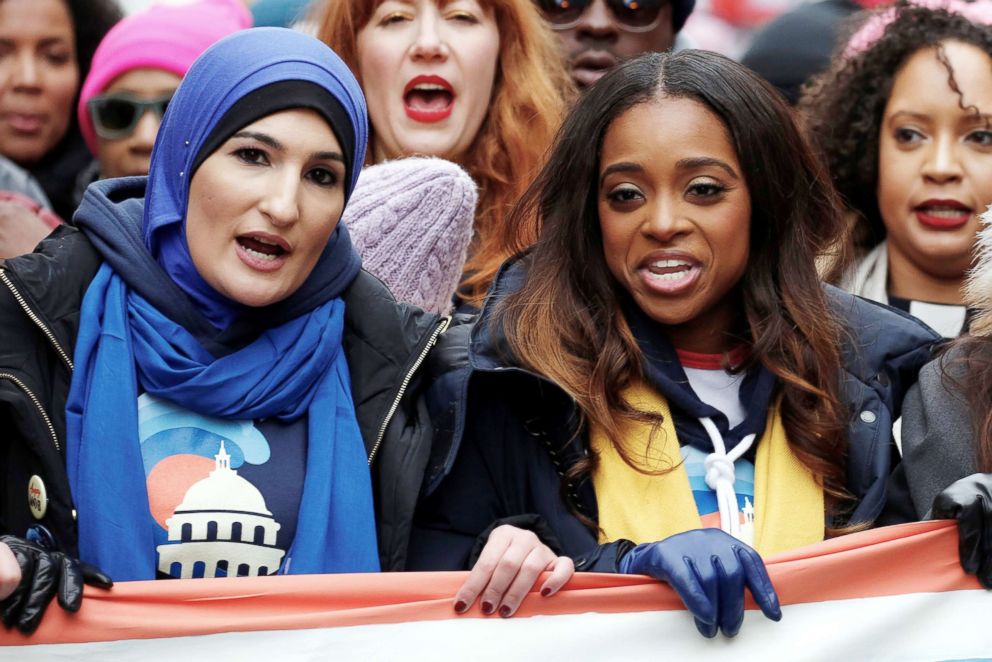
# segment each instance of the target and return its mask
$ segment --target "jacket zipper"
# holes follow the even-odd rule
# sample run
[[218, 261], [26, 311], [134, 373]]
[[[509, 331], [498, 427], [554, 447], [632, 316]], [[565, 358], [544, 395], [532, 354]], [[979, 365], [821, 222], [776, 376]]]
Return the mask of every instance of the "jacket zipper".
[[12, 374], [4, 372], [0, 372], [0, 379], [6, 379], [12, 382], [24, 392], [34, 404], [48, 428], [57, 452], [61, 453], [61, 447], [53, 425], [50, 418], [37, 397], [22, 381]]
[[54, 335], [35, 312], [32, 310], [18, 290], [10, 280], [4, 269], [0, 269], [0, 279], [7, 287], [11, 292], [17, 302], [32, 322], [40, 329], [50, 342], [64, 363], [71, 373], [74, 367], [72, 362], [68, 355], [62, 348], [57, 341]]
[[369, 455], [368, 465], [371, 466], [380, 447], [387, 429], [414, 375], [424, 361], [431, 350], [436, 343], [439, 336], [446, 331], [451, 321], [451, 317], [444, 317], [435, 329], [415, 362], [405, 376], [395, 397], [379, 429], [376, 441]]
[[[372, 464], [384, 439], [385, 433], [414, 375], [422, 364], [442, 333], [449, 327], [451, 317], [445, 317], [435, 329], [415, 362], [405, 376], [395, 397], [379, 429], [376, 441], [368, 458], [368, 465]], [[40, 318], [33, 311], [7, 276], [5, 270], [0, 269], [0, 278], [10, 291], [19, 305], [31, 320], [46, 336], [69, 370], [73, 371], [73, 364], [52, 333]], [[11, 381], [23, 390], [35, 405], [47, 425], [56, 449], [61, 453], [61, 447], [50, 419], [34, 393], [19, 379], [8, 373], [0, 373], [0, 377]]]

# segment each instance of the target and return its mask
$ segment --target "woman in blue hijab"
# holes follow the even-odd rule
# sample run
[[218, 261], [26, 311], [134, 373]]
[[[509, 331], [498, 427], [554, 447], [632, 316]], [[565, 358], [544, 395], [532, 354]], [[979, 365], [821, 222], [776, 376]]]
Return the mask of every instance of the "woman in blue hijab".
[[321, 42], [288, 30], [265, 28], [240, 32], [217, 43], [193, 64], [169, 105], [153, 152], [149, 177], [100, 181], [90, 187], [71, 227], [60, 228], [32, 253], [0, 267], [0, 467], [0, 607], [5, 625], [32, 631], [54, 595], [66, 609], [78, 609], [83, 582], [106, 586], [114, 580], [403, 570], [413, 512], [429, 456], [433, 426], [427, 412], [444, 412], [451, 402], [433, 380], [443, 368], [433, 357], [450, 320], [396, 304], [384, 286], [364, 272], [339, 219], [358, 178], [368, 137], [365, 102], [357, 82], [342, 61]]

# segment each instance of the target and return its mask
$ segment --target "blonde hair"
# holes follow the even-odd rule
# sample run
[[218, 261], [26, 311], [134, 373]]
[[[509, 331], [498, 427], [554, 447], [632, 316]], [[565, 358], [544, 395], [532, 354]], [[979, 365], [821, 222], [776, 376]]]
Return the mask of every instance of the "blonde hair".
[[[505, 221], [511, 209], [543, 165], [547, 151], [563, 118], [567, 99], [575, 92], [557, 40], [530, 0], [480, 0], [481, 4], [494, 12], [500, 36], [499, 60], [489, 111], [471, 147], [460, 164], [468, 171], [480, 188], [473, 240], [459, 294], [463, 300], [478, 305], [484, 297], [501, 263], [515, 253], [515, 246], [534, 244], [538, 233], [537, 218], [511, 229]], [[357, 34], [368, 22], [381, 0], [333, 0], [322, 4], [314, 18], [318, 26], [318, 37], [340, 55], [361, 83], [358, 67]]]

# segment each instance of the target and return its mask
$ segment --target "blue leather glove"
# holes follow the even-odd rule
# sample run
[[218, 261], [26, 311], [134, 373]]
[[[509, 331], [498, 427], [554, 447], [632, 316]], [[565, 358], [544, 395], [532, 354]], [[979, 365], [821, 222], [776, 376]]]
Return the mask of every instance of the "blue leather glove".
[[931, 517], [935, 519], [956, 519], [958, 523], [959, 541], [959, 558], [965, 572], [976, 575], [983, 587], [992, 590], [992, 474], [977, 473], [960, 479], [952, 484], [935, 497], [931, 510]]
[[720, 630], [728, 637], [734, 637], [740, 629], [744, 616], [744, 587], [748, 588], [763, 613], [774, 621], [780, 620], [782, 615], [777, 596], [760, 556], [752, 548], [719, 529], [705, 528], [674, 535], [659, 542], [637, 545], [619, 560], [619, 571], [625, 574], [643, 574], [669, 583], [695, 618], [697, 630], [710, 639]]

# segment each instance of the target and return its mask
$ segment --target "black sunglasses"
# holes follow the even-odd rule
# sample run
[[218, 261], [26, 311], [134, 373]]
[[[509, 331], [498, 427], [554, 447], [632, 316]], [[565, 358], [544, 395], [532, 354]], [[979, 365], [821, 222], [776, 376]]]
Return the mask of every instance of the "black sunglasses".
[[90, 100], [87, 105], [91, 115], [97, 135], [108, 140], [120, 139], [129, 136], [147, 111], [152, 109], [161, 119], [173, 95], [172, 92], [148, 100], [125, 93], [115, 93], [99, 96]]
[[[669, 4], [669, 0], [604, 0], [615, 19], [619, 29], [630, 32], [646, 32], [652, 30], [658, 26], [662, 9]], [[576, 27], [579, 23], [581, 14], [596, 0], [535, 0], [536, 4], [552, 28], [556, 30], [566, 30]]]

